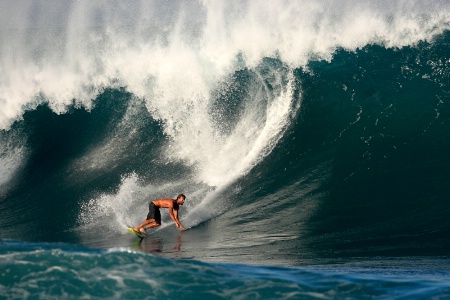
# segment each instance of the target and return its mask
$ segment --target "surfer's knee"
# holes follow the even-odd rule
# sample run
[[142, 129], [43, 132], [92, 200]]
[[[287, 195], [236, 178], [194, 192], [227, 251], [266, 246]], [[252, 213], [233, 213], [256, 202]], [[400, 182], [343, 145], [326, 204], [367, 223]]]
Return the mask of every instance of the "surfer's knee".
[[158, 227], [162, 224], [160, 223], [159, 223], [156, 221], [155, 221], [151, 223], [146, 227], [149, 228], [153, 228]]

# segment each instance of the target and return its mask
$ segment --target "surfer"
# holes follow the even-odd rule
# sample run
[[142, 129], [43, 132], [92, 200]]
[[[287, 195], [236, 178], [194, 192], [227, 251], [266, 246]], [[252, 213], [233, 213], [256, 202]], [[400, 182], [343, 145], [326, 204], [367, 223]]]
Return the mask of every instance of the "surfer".
[[182, 225], [179, 220], [178, 216], [179, 206], [184, 204], [186, 198], [184, 194], [179, 194], [176, 199], [166, 198], [154, 200], [149, 203], [149, 212], [145, 221], [144, 221], [133, 229], [136, 231], [145, 234], [148, 229], [160, 226], [161, 224], [161, 219], [160, 208], [167, 208], [169, 212], [170, 217], [175, 223], [177, 228], [179, 228], [182, 230], [187, 230]]

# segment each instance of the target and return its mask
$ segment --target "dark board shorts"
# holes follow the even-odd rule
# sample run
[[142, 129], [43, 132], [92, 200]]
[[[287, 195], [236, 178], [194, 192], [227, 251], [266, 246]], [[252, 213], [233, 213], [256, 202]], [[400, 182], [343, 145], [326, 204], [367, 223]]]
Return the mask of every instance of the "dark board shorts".
[[149, 205], [149, 212], [146, 219], [148, 220], [151, 219], [155, 219], [155, 221], [159, 224], [161, 224], [161, 216], [160, 212], [159, 207], [156, 207], [153, 202], [150, 202]]

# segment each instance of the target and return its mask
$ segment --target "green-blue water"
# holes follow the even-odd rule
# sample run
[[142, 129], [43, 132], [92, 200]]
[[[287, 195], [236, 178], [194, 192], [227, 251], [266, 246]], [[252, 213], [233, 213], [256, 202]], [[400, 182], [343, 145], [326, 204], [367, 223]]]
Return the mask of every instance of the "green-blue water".
[[25, 244], [4, 241], [1, 246], [2, 268], [0, 276], [1, 291], [0, 297], [7, 299], [26, 299], [30, 298], [49, 299], [111, 298], [118, 299], [218, 299], [240, 298], [247, 299], [292, 299], [389, 298], [428, 299], [434, 297], [446, 299], [450, 292], [450, 288], [445, 276], [450, 271], [441, 265], [446, 259], [438, 258], [432, 259], [410, 258], [409, 262], [415, 264], [424, 263], [429, 269], [404, 268], [388, 261], [393, 266], [379, 265], [374, 260], [370, 267], [351, 266], [302, 268], [255, 266], [236, 264], [205, 263], [194, 260], [184, 260], [160, 258], [137, 251], [123, 249], [103, 250], [95, 250], [59, 244]]
[[[0, 4], [2, 46], [0, 60], [0, 298], [11, 299], [111, 298], [132, 299], [329, 299], [353, 298], [410, 299], [450, 298], [449, 222], [450, 168], [450, 60], [449, 5], [440, 2], [392, 7], [388, 2], [377, 5], [339, 2], [332, 4], [310, 1], [268, 7], [251, 1], [231, 4], [212, 2], [186, 4], [181, 2], [128, 5], [85, 2], [52, 6], [37, 0], [21, 7], [12, 2]], [[180, 213], [185, 232], [177, 230], [165, 211], [162, 225], [139, 242], [125, 230], [146, 218], [148, 200], [175, 196], [181, 192], [188, 198]], [[366, 26], [354, 26], [355, 19]]]

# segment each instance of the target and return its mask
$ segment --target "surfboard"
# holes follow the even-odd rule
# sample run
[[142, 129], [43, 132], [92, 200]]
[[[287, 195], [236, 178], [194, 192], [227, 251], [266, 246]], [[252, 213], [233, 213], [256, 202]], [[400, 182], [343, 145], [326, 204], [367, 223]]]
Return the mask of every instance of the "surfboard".
[[140, 238], [144, 238], [146, 235], [133, 229], [134, 228], [129, 227], [128, 229], [127, 227], [127, 230], [135, 235]]

